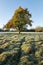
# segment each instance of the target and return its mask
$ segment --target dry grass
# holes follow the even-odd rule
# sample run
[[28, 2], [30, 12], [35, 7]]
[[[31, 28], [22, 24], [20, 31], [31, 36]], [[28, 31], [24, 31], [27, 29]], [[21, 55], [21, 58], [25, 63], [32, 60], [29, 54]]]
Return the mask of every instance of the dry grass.
[[28, 36], [26, 37], [25, 38], [26, 43], [28, 41], [32, 41], [34, 39], [32, 37]]
[[4, 61], [6, 58], [6, 53], [4, 51], [1, 55], [0, 53], [0, 61]]
[[32, 46], [29, 44], [23, 44], [21, 47], [21, 48], [25, 53], [29, 53], [32, 49]]
[[38, 51], [35, 52], [35, 57], [39, 57], [42, 56], [43, 52], [43, 48], [40, 47]]
[[41, 39], [37, 34], [35, 37], [35, 41], [40, 41]]
[[5, 42], [7, 43], [4, 43], [4, 44], [0, 46], [0, 48], [4, 48], [3, 49], [9, 46], [9, 43]]
[[[25, 35], [21, 34], [19, 35], [15, 34], [17, 35], [6, 34], [2, 34], [1, 36], [0, 34], [0, 65], [43, 65], [43, 35], [32, 35], [34, 36], [30, 35]], [[6, 62], [4, 61], [7, 60]], [[5, 63], [7, 64], [2, 64]], [[10, 37], [10, 35], [11, 35], [11, 36]]]
[[22, 57], [21, 57], [20, 61], [23, 62], [28, 62], [29, 61], [28, 56], [24, 56]]
[[43, 65], [43, 60], [39, 62], [39, 65]]
[[35, 57], [40, 57], [41, 56], [41, 52], [40, 51], [36, 51], [35, 53]]

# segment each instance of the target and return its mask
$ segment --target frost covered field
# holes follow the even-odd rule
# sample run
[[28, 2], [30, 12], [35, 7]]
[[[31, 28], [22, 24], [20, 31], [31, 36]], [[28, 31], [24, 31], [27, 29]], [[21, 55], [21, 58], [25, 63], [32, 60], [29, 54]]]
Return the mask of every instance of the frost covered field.
[[0, 65], [43, 65], [43, 33], [20, 33], [22, 34], [14, 33], [0, 33]]

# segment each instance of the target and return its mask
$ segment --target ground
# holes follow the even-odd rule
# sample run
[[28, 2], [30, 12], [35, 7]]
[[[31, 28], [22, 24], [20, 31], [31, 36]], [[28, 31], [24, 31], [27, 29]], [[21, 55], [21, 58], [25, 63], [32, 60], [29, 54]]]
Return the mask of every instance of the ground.
[[0, 65], [43, 65], [43, 33], [20, 33], [22, 34], [14, 33], [0, 33]]

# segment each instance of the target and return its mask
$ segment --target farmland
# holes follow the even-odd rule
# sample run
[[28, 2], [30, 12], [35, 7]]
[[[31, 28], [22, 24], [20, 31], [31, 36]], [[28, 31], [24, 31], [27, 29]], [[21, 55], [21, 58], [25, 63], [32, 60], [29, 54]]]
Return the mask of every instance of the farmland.
[[31, 33], [22, 33], [20, 34], [16, 33], [12, 33], [8, 32], [10, 33], [7, 32], [5, 33], [0, 33], [0, 65], [43, 65], [43, 33], [37, 33], [39, 32]]

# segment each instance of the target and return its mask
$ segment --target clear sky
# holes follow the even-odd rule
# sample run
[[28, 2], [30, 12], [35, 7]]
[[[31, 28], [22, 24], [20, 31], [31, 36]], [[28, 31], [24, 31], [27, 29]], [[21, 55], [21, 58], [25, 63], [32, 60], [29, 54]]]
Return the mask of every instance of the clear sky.
[[[33, 24], [32, 28], [38, 26], [43, 26], [43, 0], [0, 0], [0, 28], [4, 27], [2, 26], [4, 25], [8, 22], [9, 18], [10, 20], [13, 15], [16, 9], [20, 6], [24, 8], [28, 8], [29, 12], [32, 14], [32, 18], [31, 19], [33, 20]], [[30, 27], [29, 26], [29, 28], [30, 28]]]

